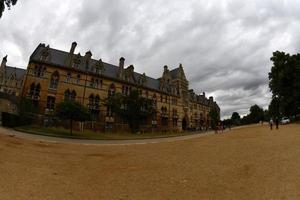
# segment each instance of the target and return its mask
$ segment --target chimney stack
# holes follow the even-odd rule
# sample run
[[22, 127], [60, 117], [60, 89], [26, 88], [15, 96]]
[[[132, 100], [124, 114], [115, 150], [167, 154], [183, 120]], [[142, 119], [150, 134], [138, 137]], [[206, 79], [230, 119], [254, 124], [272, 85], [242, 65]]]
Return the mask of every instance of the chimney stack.
[[168, 70], [168, 66], [166, 64], [164, 67], [164, 72], [167, 72]]
[[70, 53], [70, 54], [74, 54], [75, 49], [77, 45], [76, 41], [75, 43], [74, 41], [71, 46]]
[[119, 67], [123, 69], [124, 69], [125, 59], [126, 58], [122, 57], [119, 59]]
[[88, 69], [89, 67], [90, 62], [92, 55], [91, 51], [87, 51], [85, 54], [85, 68]]

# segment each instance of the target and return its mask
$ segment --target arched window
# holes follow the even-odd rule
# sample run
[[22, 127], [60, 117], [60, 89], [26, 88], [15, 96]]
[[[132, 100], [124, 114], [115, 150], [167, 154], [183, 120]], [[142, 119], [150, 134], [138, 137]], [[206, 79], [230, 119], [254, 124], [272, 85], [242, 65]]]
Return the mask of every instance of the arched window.
[[35, 85], [33, 82], [30, 86], [29, 95], [32, 96], [33, 96], [33, 95], [35, 91]]
[[76, 97], [76, 92], [73, 90], [71, 94], [71, 101], [75, 101]]
[[155, 109], [157, 106], [157, 99], [155, 94], [154, 93], [152, 100], [152, 104]]
[[92, 93], [89, 97], [89, 102], [88, 106], [91, 116], [91, 117], [93, 121], [97, 121], [99, 117], [100, 109], [100, 99], [99, 95], [94, 96]]
[[29, 92], [28, 93], [28, 97], [33, 100], [33, 104], [37, 106], [40, 98], [40, 95], [41, 87], [39, 83], [38, 84], [32, 83], [30, 86]]
[[162, 116], [167, 117], [167, 108], [166, 107], [162, 107], [161, 110]]
[[69, 100], [70, 95], [70, 91], [71, 90], [67, 89], [64, 94], [64, 100], [67, 101]]
[[54, 71], [56, 72], [52, 73], [50, 83], [50, 89], [57, 89], [59, 80], [59, 75], [58, 71]]
[[88, 107], [91, 108], [93, 106], [94, 102], [94, 96], [92, 93], [89, 97], [89, 103]]
[[96, 95], [95, 100], [95, 104], [99, 106], [100, 104], [100, 99], [99, 95]]
[[100, 99], [99, 95], [94, 96], [92, 93], [89, 97], [89, 101], [88, 106], [89, 110], [99, 110], [100, 104]]
[[75, 101], [76, 97], [76, 93], [73, 89], [72, 93], [69, 89], [67, 89], [64, 94], [64, 100], [67, 101]]
[[34, 71], [34, 75], [38, 77], [40, 77], [44, 76], [44, 74], [46, 71], [46, 67], [40, 66], [35, 66]]
[[167, 126], [168, 124], [168, 119], [167, 108], [166, 107], [162, 107], [161, 110], [162, 113], [161, 118], [161, 122], [162, 126]]
[[173, 127], [177, 127], [178, 123], [178, 119], [177, 110], [175, 109], [173, 109]]
[[115, 85], [112, 83], [109, 88], [108, 91], [108, 96], [111, 96], [115, 94], [115, 89], [116, 91]]

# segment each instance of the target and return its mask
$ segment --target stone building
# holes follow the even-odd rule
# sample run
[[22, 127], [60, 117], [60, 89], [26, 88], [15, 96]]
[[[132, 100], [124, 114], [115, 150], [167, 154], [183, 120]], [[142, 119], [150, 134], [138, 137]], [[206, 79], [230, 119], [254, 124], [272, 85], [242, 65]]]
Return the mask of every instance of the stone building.
[[73, 42], [69, 52], [58, 50], [45, 45], [46, 44], [39, 44], [30, 57], [28, 66], [23, 81], [21, 96], [32, 100], [33, 104], [37, 106], [41, 115], [51, 117], [54, 113], [57, 104], [65, 100], [71, 100], [79, 102], [88, 108], [94, 119], [97, 129], [101, 130], [110, 129], [124, 129], [127, 125], [115, 116], [111, 109], [102, 103], [110, 94], [117, 93], [128, 95], [131, 90], [135, 89], [139, 90], [142, 96], [153, 100], [153, 105], [157, 111], [142, 124], [143, 129], [148, 130], [168, 130], [179, 131], [189, 129], [199, 129], [208, 128], [210, 121], [208, 113], [213, 107], [220, 111], [219, 107], [212, 97], [206, 99], [205, 94], [198, 95], [189, 89], [189, 84], [184, 72], [184, 68], [181, 64], [176, 68], [171, 70], [166, 66], [164, 66], [161, 78], [152, 78], [143, 73], [143, 74], [135, 72], [133, 65], [125, 67], [125, 60], [122, 56], [119, 60], [118, 66], [104, 62], [100, 59], [92, 59], [92, 54], [89, 50], [83, 55], [75, 52], [77, 44]]
[[2, 60], [0, 68], [0, 122], [1, 120], [2, 112], [6, 112], [14, 114], [18, 114], [19, 95], [20, 95], [23, 82], [24, 75], [26, 70], [24, 69], [13, 67], [7, 66], [7, 56], [5, 56]]
[[9, 94], [13, 96], [19, 96], [20, 94], [21, 89], [23, 81], [23, 80], [26, 70], [24, 69], [8, 66], [6, 65], [7, 63], [7, 56], [5, 56], [2, 60], [0, 68], [0, 92], [6, 93]]

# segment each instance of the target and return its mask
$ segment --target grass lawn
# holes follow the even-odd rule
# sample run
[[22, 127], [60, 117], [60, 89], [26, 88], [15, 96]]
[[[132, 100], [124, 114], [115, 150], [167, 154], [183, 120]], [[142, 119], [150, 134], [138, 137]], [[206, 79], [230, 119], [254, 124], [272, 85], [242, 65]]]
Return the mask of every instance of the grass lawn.
[[193, 134], [195, 132], [170, 132], [166, 133], [160, 132], [155, 132], [143, 133], [137, 134], [120, 132], [114, 133], [104, 133], [94, 132], [89, 130], [85, 130], [83, 133], [78, 131], [73, 131], [72, 135], [70, 134], [70, 130], [68, 129], [53, 127], [47, 127], [29, 126], [25, 126], [23, 127], [19, 127], [15, 128], [15, 130], [28, 133], [42, 135], [58, 137], [70, 138], [79, 139], [86, 139], [107, 140], [115, 140], [136, 139], [156, 138], [171, 137], [189, 135]]

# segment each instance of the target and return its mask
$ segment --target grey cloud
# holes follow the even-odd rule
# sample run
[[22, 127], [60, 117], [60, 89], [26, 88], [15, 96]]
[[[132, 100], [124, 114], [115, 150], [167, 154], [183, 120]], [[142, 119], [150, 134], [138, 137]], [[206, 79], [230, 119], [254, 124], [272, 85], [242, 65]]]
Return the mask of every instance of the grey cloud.
[[199, 93], [205, 91], [210, 95], [214, 95], [222, 110], [222, 116], [229, 116], [234, 111], [238, 111], [245, 115], [251, 105], [258, 104], [266, 108], [271, 96], [267, 88], [268, 80], [267, 74], [271, 66], [269, 59], [273, 51], [280, 50], [292, 53], [299, 52], [300, 42], [298, 35], [300, 28], [300, 3], [292, 0], [248, 0], [244, 1], [236, 0], [216, 1], [192, 0], [188, 1], [174, 0], [155, 0], [151, 1], [131, 0], [104, 0], [76, 1], [68, 0], [61, 2], [49, 1], [29, 0], [19, 2], [13, 10], [6, 12], [0, 22], [0, 57], [9, 53], [9, 64], [26, 67], [28, 58], [39, 42], [49, 43], [53, 47], [64, 50], [69, 50], [72, 41], [77, 41], [78, 45], [77, 51], [83, 53], [88, 50], [92, 50], [94, 59], [102, 58], [106, 62], [117, 64], [119, 57], [124, 56], [128, 65], [133, 63], [137, 72], [146, 72], [147, 75], [158, 78], [162, 73], [163, 67], [166, 63], [170, 69], [178, 67], [179, 63], [183, 63], [186, 74], [190, 82], [190, 87]]

